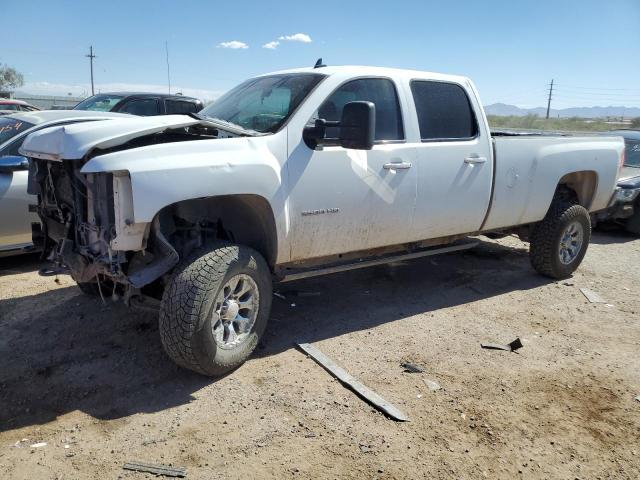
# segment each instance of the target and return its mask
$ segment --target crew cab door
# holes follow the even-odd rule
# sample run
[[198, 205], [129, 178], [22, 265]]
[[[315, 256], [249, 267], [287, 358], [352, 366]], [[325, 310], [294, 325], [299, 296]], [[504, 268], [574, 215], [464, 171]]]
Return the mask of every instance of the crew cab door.
[[[398, 95], [395, 83], [388, 78], [361, 78], [347, 81], [329, 94], [309, 120], [312, 124], [318, 118], [339, 122], [345, 104], [352, 101], [372, 101], [376, 108], [376, 140], [372, 150], [356, 150], [335, 146], [310, 148], [301, 137], [301, 131], [290, 129], [288, 168], [289, 200], [289, 216], [291, 224], [291, 260], [296, 260], [349, 252], [406, 242], [412, 220], [416, 189], [416, 171], [412, 164], [412, 147], [405, 142], [404, 125], [402, 111], [406, 110], [405, 99]], [[339, 133], [328, 127], [326, 137], [337, 137]]]
[[489, 131], [481, 114], [474, 114], [482, 111], [474, 95], [470, 96], [462, 85], [448, 82], [425, 80], [411, 80], [410, 86], [419, 132], [419, 140], [416, 144], [417, 198], [412, 234], [414, 238], [427, 239], [477, 231], [482, 224], [488, 209], [492, 190], [493, 173], [492, 150]]

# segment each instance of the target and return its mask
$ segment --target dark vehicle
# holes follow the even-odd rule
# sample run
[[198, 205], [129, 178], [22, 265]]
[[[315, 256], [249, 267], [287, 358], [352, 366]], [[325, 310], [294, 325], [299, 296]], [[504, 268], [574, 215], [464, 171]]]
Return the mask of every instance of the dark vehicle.
[[199, 111], [203, 108], [203, 103], [199, 100], [195, 98], [178, 95], [174, 95], [150, 93], [100, 93], [92, 96], [84, 100], [75, 106], [73, 110], [78, 110], [125, 113], [141, 116], [147, 116], [181, 114], [195, 113]]
[[619, 177], [616, 190], [612, 204], [608, 209], [597, 216], [597, 221], [611, 221], [623, 225], [629, 232], [640, 235], [640, 130], [624, 130], [607, 131], [606, 136], [620, 136], [624, 138], [625, 146], [625, 156], [624, 165]]

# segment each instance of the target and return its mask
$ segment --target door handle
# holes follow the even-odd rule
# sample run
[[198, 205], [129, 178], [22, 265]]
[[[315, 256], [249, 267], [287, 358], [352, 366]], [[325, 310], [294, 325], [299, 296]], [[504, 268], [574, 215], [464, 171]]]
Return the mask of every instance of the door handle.
[[486, 163], [487, 159], [486, 157], [474, 156], [468, 156], [470, 157], [465, 157], [464, 162], [464, 163], [474, 165], [472, 164], [477, 164]]
[[394, 170], [407, 169], [411, 168], [412, 164], [413, 163], [407, 162], [390, 162], [392, 163], [387, 163], [382, 166], [386, 170]]

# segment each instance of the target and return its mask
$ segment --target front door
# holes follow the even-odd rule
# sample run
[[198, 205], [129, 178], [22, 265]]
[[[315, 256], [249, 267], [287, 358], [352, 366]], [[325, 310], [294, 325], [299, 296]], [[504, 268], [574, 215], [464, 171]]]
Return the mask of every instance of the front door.
[[[372, 101], [376, 107], [376, 142], [372, 150], [367, 151], [346, 149], [339, 146], [328, 146], [313, 150], [302, 140], [291, 148], [288, 161], [289, 189], [289, 216], [291, 220], [291, 260], [296, 260], [343, 253], [406, 242], [411, 228], [415, 200], [417, 176], [412, 164], [413, 147], [405, 143], [402, 113], [395, 84], [387, 78], [364, 78], [348, 81], [333, 92], [311, 119], [340, 120], [344, 104], [353, 101]], [[339, 133], [328, 128], [327, 137], [336, 137]]]

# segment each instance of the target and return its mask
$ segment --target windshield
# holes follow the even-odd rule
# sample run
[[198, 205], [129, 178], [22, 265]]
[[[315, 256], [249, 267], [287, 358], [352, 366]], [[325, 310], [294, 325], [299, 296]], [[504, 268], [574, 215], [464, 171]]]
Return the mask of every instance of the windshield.
[[88, 98], [78, 104], [74, 108], [74, 110], [103, 111], [110, 111], [118, 102], [124, 98], [124, 96], [120, 95], [99, 94]]
[[22, 132], [34, 126], [33, 124], [8, 117], [0, 117], [0, 145]]
[[212, 104], [201, 111], [200, 115], [236, 124], [243, 128], [253, 130], [262, 133], [274, 133], [282, 126], [311, 91], [325, 76], [320, 74], [282, 74], [260, 77], [251, 79], [239, 85], [224, 95]]
[[8, 103], [0, 103], [0, 110], [6, 110], [19, 111], [20, 109], [19, 105], [18, 104]]
[[640, 168], [640, 140], [635, 140], [625, 139], [625, 160], [624, 165], [627, 166], [636, 167]]

